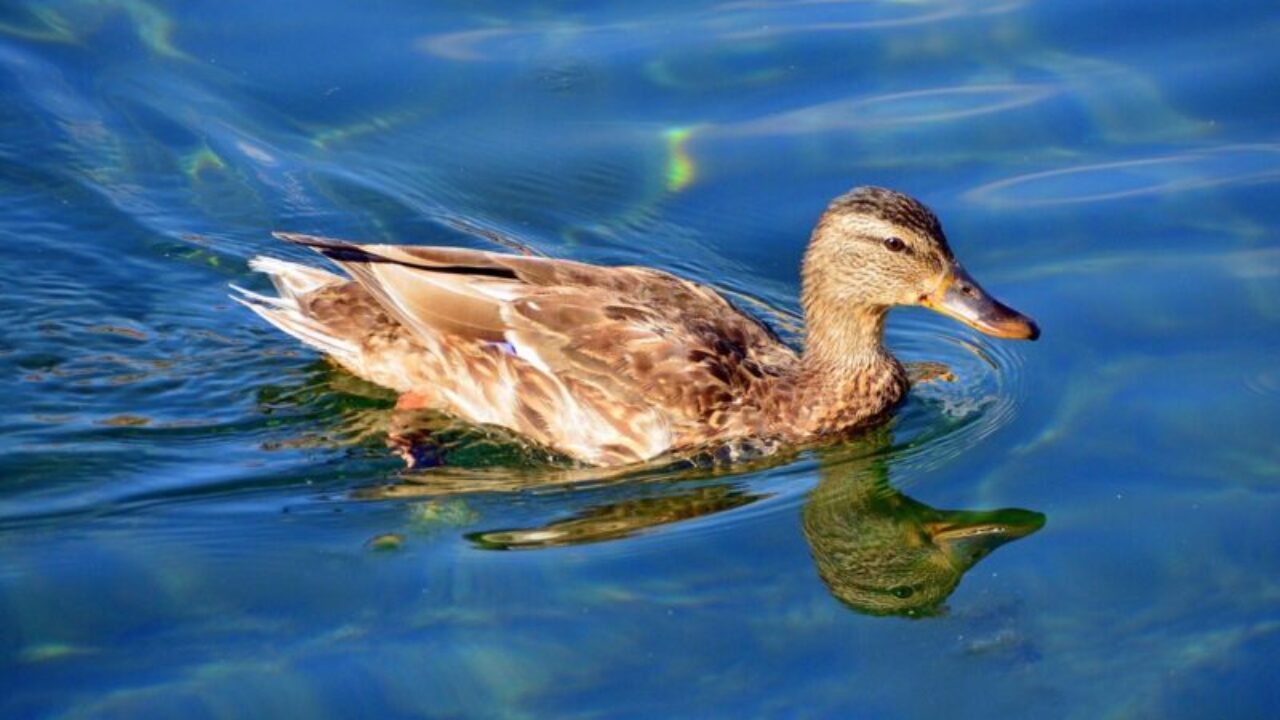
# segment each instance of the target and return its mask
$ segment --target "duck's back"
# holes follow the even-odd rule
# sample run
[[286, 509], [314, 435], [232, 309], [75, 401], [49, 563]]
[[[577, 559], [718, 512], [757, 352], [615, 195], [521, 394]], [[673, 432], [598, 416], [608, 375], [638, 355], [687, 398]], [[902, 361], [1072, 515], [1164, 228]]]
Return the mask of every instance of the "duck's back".
[[283, 300], [249, 296], [254, 309], [279, 327], [326, 352], [358, 375], [406, 394], [406, 405], [436, 408], [474, 422], [500, 424], [576, 458], [596, 464], [617, 464], [648, 459], [675, 449], [720, 442], [759, 433], [791, 384], [798, 356], [761, 323], [739, 311], [714, 290], [654, 269], [604, 266], [453, 248], [359, 245], [289, 234], [282, 238], [312, 247], [339, 264], [354, 280], [317, 281], [319, 271], [278, 261], [260, 261], [259, 266], [273, 276]]

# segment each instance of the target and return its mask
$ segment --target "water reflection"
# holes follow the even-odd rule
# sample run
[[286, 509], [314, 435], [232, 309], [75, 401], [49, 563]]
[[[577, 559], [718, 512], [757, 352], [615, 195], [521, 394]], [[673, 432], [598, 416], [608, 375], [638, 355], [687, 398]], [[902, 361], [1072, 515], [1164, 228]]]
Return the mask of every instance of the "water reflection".
[[990, 511], [937, 509], [913, 499], [893, 488], [888, 479], [889, 458], [877, 454], [839, 465], [823, 463], [819, 484], [806, 501], [803, 512], [803, 528], [820, 576], [835, 597], [853, 609], [869, 614], [918, 616], [936, 613], [956, 588], [964, 574], [996, 548], [1035, 532], [1046, 522], [1043, 513], [1013, 508]]
[[[927, 616], [938, 613], [965, 573], [995, 548], [1035, 532], [1046, 522], [1043, 514], [1023, 509], [977, 510], [941, 510], [915, 500], [896, 490], [889, 481], [891, 434], [883, 427], [849, 444], [820, 450], [819, 483], [803, 502], [803, 532], [820, 577], [834, 597], [857, 612], [875, 615]], [[734, 510], [768, 498], [769, 494], [734, 481], [715, 481], [690, 488], [686, 480], [716, 471], [689, 467], [648, 478], [649, 494], [581, 506], [570, 515], [546, 523], [472, 531], [466, 535], [479, 548], [498, 550], [539, 549], [617, 540], [654, 528]], [[448, 507], [440, 502], [441, 496], [518, 489], [529, 492], [583, 479], [583, 474], [570, 470], [545, 474], [542, 482], [528, 476], [514, 484], [491, 475], [449, 472], [420, 474], [409, 484], [361, 491], [363, 498], [431, 496], [431, 508]], [[631, 484], [646, 480], [617, 474], [595, 481], [624, 480]]]

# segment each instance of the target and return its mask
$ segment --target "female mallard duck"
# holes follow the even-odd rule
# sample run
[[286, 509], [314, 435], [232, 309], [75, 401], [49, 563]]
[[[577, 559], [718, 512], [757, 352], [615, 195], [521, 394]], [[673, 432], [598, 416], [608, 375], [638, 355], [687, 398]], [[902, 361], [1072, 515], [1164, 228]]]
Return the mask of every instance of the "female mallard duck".
[[576, 262], [454, 248], [357, 244], [297, 234], [276, 234], [279, 238], [317, 250], [346, 271], [352, 279], [273, 258], [255, 257], [250, 266], [271, 276], [280, 297], [267, 297], [240, 289], [240, 301], [279, 328], [322, 351], [356, 375], [401, 393], [400, 408], [433, 408], [473, 422], [500, 425], [585, 463], [614, 466], [701, 448], [746, 443], [766, 448], [803, 442], [864, 427], [883, 417], [904, 395], [909, 384], [903, 367], [883, 346], [884, 315], [894, 305], [924, 305], [997, 337], [1035, 339], [1039, 333], [1033, 321], [990, 298], [955, 261], [936, 216], [916, 199], [886, 189], [863, 186], [832, 201], [817, 223], [803, 262], [802, 299], [807, 328], [804, 352], [799, 354], [756, 319], [746, 315], [711, 288], [650, 268], [597, 266]]

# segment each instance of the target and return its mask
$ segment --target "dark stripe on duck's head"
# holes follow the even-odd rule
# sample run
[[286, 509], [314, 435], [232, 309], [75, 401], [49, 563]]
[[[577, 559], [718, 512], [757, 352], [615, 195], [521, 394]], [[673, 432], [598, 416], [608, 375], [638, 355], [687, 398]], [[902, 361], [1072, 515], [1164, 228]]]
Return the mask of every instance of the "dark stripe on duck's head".
[[909, 228], [934, 239], [945, 248], [948, 244], [940, 222], [934, 213], [922, 203], [907, 195], [881, 187], [863, 186], [854, 189], [832, 201], [827, 212], [844, 213], [854, 213], [878, 218], [887, 222]]

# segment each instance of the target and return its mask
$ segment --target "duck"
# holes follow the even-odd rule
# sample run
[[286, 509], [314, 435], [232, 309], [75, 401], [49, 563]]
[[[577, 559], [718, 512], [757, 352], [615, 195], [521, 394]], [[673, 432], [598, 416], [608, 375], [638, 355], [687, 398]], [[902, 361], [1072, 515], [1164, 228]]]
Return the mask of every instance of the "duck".
[[914, 305], [929, 308], [994, 337], [1033, 340], [1041, 333], [1034, 321], [991, 297], [955, 258], [937, 216], [919, 200], [890, 189], [864, 185], [838, 196], [824, 209], [811, 234], [800, 271], [804, 345], [797, 349], [711, 286], [648, 267], [598, 265], [534, 255], [451, 247], [357, 243], [307, 234], [276, 232], [277, 239], [312, 249], [336, 265], [342, 273], [267, 256], [253, 257], [248, 266], [267, 275], [278, 293], [267, 295], [232, 285], [235, 299], [277, 328], [317, 350], [354, 375], [397, 393], [396, 409], [438, 411], [475, 424], [500, 426], [581, 465], [615, 467], [715, 449], [731, 461], [855, 433], [885, 420], [909, 390], [908, 372], [884, 345], [885, 320], [891, 307]]

